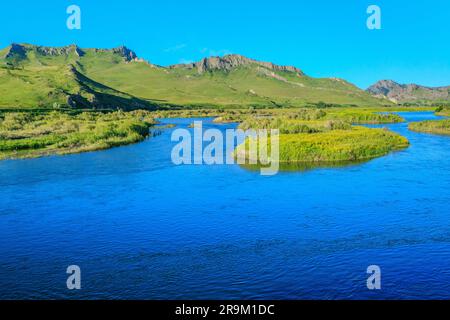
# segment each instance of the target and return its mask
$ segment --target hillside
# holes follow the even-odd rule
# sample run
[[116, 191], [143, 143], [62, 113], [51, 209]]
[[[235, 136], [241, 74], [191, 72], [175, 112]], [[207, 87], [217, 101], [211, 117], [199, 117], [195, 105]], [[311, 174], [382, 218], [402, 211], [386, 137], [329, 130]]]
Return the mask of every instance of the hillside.
[[79, 71], [79, 61], [84, 52], [75, 46], [60, 48], [49, 48], [26, 45], [14, 45], [0, 52], [0, 106], [8, 108], [46, 108], [50, 107], [103, 108], [109, 109], [119, 107], [126, 109], [151, 108], [151, 103], [141, 100], [92, 80]]
[[444, 87], [428, 87], [415, 84], [400, 84], [390, 80], [383, 80], [376, 83], [367, 89], [367, 92], [375, 96], [387, 98], [396, 103], [412, 103], [421, 104], [444, 103], [450, 103], [450, 86]]
[[0, 107], [7, 108], [69, 107], [84, 108], [118, 108], [129, 109], [180, 106], [230, 107], [267, 106], [271, 107], [290, 106], [330, 105], [335, 104], [343, 105], [376, 106], [387, 104], [386, 100], [375, 98], [347, 81], [334, 78], [318, 79], [307, 76], [300, 69], [290, 66], [279, 66], [272, 63], [256, 61], [239, 55], [206, 58], [196, 63], [176, 65], [165, 67], [158, 66], [138, 58], [134, 52], [124, 47], [112, 49], [82, 49], [74, 45], [59, 48], [38, 46], [23, 44], [14, 44], [0, 51]]

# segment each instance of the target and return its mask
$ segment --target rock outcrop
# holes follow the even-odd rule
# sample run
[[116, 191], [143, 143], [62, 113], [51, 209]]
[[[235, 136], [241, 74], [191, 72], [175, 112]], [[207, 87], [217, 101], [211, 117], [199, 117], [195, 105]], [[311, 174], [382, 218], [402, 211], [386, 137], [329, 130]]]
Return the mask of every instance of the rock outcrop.
[[56, 56], [69, 55], [73, 53], [78, 56], [80, 56], [80, 57], [84, 55], [84, 51], [77, 46], [75, 45], [68, 45], [70, 46], [58, 47], [44, 47], [40, 46], [36, 47], [36, 51], [40, 54], [46, 56]]
[[125, 58], [126, 61], [130, 61], [137, 60], [138, 57], [137, 56], [135, 52], [131, 50], [124, 46], [120, 46], [120, 47], [112, 49], [112, 52], [120, 55]]
[[25, 58], [26, 56], [26, 49], [23, 45], [12, 43], [8, 48], [4, 57], [5, 58], [7, 59], [15, 57], [21, 58]]
[[62, 47], [53, 47], [37, 46], [25, 44], [18, 44], [14, 43], [9, 46], [5, 56], [6, 59], [15, 57], [16, 58], [26, 58], [27, 53], [33, 51], [40, 55], [45, 56], [57, 56], [74, 54], [80, 57], [84, 55], [84, 51], [75, 45], [71, 45]]
[[[61, 47], [55, 47], [37, 46], [26, 44], [20, 44], [13, 43], [9, 47], [4, 58], [19, 57], [25, 58], [27, 53], [27, 52], [34, 51], [38, 54], [44, 56], [58, 56], [75, 54], [76, 56], [81, 57], [85, 55], [85, 51], [76, 45], [72, 45]], [[131, 50], [124, 46], [122, 46], [112, 49], [92, 49], [96, 52], [111, 52], [118, 55], [122, 56], [127, 62], [134, 61], [140, 61], [137, 56], [135, 52]]]
[[391, 80], [381, 80], [368, 88], [367, 91], [371, 94], [378, 97], [383, 97], [396, 102], [432, 101], [450, 100], [450, 86], [440, 87], [428, 87], [415, 84], [400, 84]]
[[233, 54], [229, 55], [226, 55], [222, 57], [213, 57], [205, 58], [198, 62], [186, 64], [173, 65], [168, 68], [178, 68], [197, 69], [198, 73], [202, 74], [209, 71], [217, 70], [226, 71], [230, 71], [238, 67], [244, 66], [255, 65], [274, 71], [279, 71], [292, 72], [297, 74], [302, 77], [304, 74], [301, 70], [295, 67], [291, 66], [281, 66], [268, 62], [263, 62], [255, 60], [239, 55]]

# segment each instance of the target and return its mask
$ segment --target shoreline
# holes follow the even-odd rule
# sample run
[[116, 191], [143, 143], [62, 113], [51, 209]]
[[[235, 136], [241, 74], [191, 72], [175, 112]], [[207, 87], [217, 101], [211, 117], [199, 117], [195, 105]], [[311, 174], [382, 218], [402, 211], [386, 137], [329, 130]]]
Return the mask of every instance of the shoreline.
[[[159, 135], [162, 130], [174, 128], [175, 125], [169, 123], [163, 124], [159, 123], [158, 119], [172, 119], [180, 115], [178, 111], [174, 111], [171, 117], [160, 117], [167, 112], [132, 111], [128, 112], [119, 111], [105, 113], [92, 111], [78, 113], [74, 116], [63, 115], [68, 117], [67, 122], [78, 121], [78, 117], [92, 117], [87, 120], [82, 120], [76, 125], [85, 125], [85, 122], [96, 124], [103, 121], [112, 125], [133, 119], [131, 126], [136, 125], [141, 132], [129, 131], [127, 125], [125, 129], [126, 134], [114, 132], [112, 136], [100, 137], [96, 136], [99, 140], [84, 144], [56, 144], [33, 149], [4, 150], [0, 152], [0, 161], [7, 160], [30, 159], [52, 156], [60, 156], [90, 152], [101, 151], [142, 142], [152, 137]], [[257, 111], [256, 116], [254, 110], [241, 110], [234, 121], [217, 122], [217, 119], [229, 113], [236, 114], [235, 110], [225, 110], [220, 116], [207, 115], [216, 125], [234, 123], [239, 127], [244, 123], [246, 119], [251, 119], [251, 123], [258, 122], [258, 114], [267, 114], [276, 120], [278, 116], [285, 125], [296, 121], [302, 124], [302, 128], [307, 125], [320, 131], [311, 131], [314, 135], [300, 133], [300, 137], [306, 138], [323, 136], [324, 140], [318, 142], [326, 144], [327, 138], [326, 131], [338, 133], [343, 130], [326, 129], [325, 132], [321, 132], [323, 125], [313, 120], [289, 120], [293, 113], [301, 111], [301, 116], [318, 113], [326, 119], [338, 119], [342, 114], [346, 119], [350, 115], [364, 114], [365, 117], [376, 112], [385, 111], [378, 108], [355, 108], [339, 110], [335, 108], [327, 109], [293, 109], [264, 109]], [[392, 146], [389, 150], [359, 157], [351, 157], [340, 159], [315, 157], [313, 161], [307, 159], [303, 160], [294, 159], [286, 160], [280, 159], [279, 163], [283, 165], [308, 164], [317, 164], [319, 168], [321, 164], [326, 163], [366, 161], [384, 156], [392, 151], [403, 150], [409, 146], [409, 142], [399, 147]], [[393, 113], [377, 116], [376, 120], [367, 119], [357, 124], [393, 124], [405, 121]], [[189, 110], [192, 116], [204, 115], [205, 110]], [[13, 138], [7, 141], [14, 143], [21, 140]], [[350, 132], [356, 128], [352, 123]], [[418, 112], [413, 107], [409, 112]], [[429, 107], [420, 108], [429, 111]], [[39, 115], [40, 119], [46, 115]], [[287, 138], [294, 135], [287, 134]], [[97, 120], [93, 115], [99, 116]], [[155, 128], [154, 133], [150, 128]], [[248, 128], [254, 128], [250, 124]], [[145, 126], [146, 132], [142, 131]], [[383, 120], [385, 116], [388, 121]], [[405, 108], [401, 108], [403, 113]], [[189, 119], [191, 117], [181, 117]], [[0, 151], [2, 146], [0, 141]], [[2, 132], [0, 129], [0, 137]], [[358, 142], [358, 138], [354, 141]]]

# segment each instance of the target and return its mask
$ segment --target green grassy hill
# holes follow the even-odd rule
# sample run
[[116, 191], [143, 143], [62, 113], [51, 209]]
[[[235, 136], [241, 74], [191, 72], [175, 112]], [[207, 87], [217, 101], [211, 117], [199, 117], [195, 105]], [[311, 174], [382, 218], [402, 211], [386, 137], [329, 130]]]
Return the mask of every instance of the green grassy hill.
[[0, 51], [0, 107], [7, 108], [58, 108], [65, 107], [88, 108], [102, 108], [111, 109], [119, 107], [128, 109], [147, 108], [151, 107], [151, 103], [141, 100], [92, 80], [80, 72], [80, 51], [75, 45], [63, 48], [45, 48], [28, 45], [13, 45], [8, 48]]
[[270, 63], [260, 62], [236, 55], [208, 58], [196, 63], [166, 67], [157, 66], [137, 58], [135, 53], [124, 47], [107, 50], [99, 49], [81, 49], [74, 45], [58, 48], [18, 44], [14, 44], [0, 51], [0, 108], [53, 108], [70, 107], [75, 108], [130, 109], [164, 107], [287, 107], [339, 105], [378, 106], [387, 104], [386, 100], [374, 98], [368, 93], [341, 79], [320, 79], [309, 77], [296, 68], [279, 66]]

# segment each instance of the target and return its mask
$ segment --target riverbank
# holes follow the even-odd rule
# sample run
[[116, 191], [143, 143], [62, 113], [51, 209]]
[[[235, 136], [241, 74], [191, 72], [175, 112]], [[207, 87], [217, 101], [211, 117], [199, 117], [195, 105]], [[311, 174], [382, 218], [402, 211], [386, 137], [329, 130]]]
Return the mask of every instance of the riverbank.
[[420, 132], [445, 135], [450, 135], [450, 119], [444, 119], [442, 120], [423, 121], [419, 122], [413, 122], [409, 124], [409, 129], [413, 131]]
[[[417, 108], [358, 108], [354, 108], [283, 108], [211, 109], [156, 111], [80, 111], [74, 110], [23, 112], [0, 112], [0, 159], [29, 158], [58, 154], [59, 155], [101, 150], [142, 141], [149, 135], [149, 129], [158, 122], [154, 119], [181, 117], [183, 118], [202, 117], [215, 118], [214, 123], [238, 123], [241, 129], [279, 129], [281, 134], [291, 135], [281, 138], [282, 147], [281, 161], [300, 161], [299, 155], [306, 156], [305, 161], [352, 161], [381, 156], [389, 152], [406, 146], [407, 142], [384, 132], [382, 135], [370, 133], [366, 130], [355, 130], [354, 124], [386, 124], [399, 123], [405, 120], [393, 111], [413, 111]], [[313, 147], [302, 146], [310, 140], [314, 139]], [[308, 149], [317, 151], [317, 154], [304, 152]], [[309, 138], [304, 134], [315, 134]], [[349, 144], [350, 149], [346, 149], [345, 144]], [[366, 143], [372, 138], [371, 144]], [[392, 139], [397, 140], [392, 144]]]
[[450, 107], [441, 107], [443, 108], [439, 108], [436, 112], [437, 115], [442, 116], [450, 116]]
[[119, 111], [107, 113], [95, 112], [84, 112], [77, 114], [72, 114], [54, 111], [47, 113], [0, 113], [0, 159], [31, 158], [55, 154], [59, 155], [101, 150], [142, 141], [149, 135], [149, 128], [156, 123], [149, 111], [139, 111], [125, 112]]

